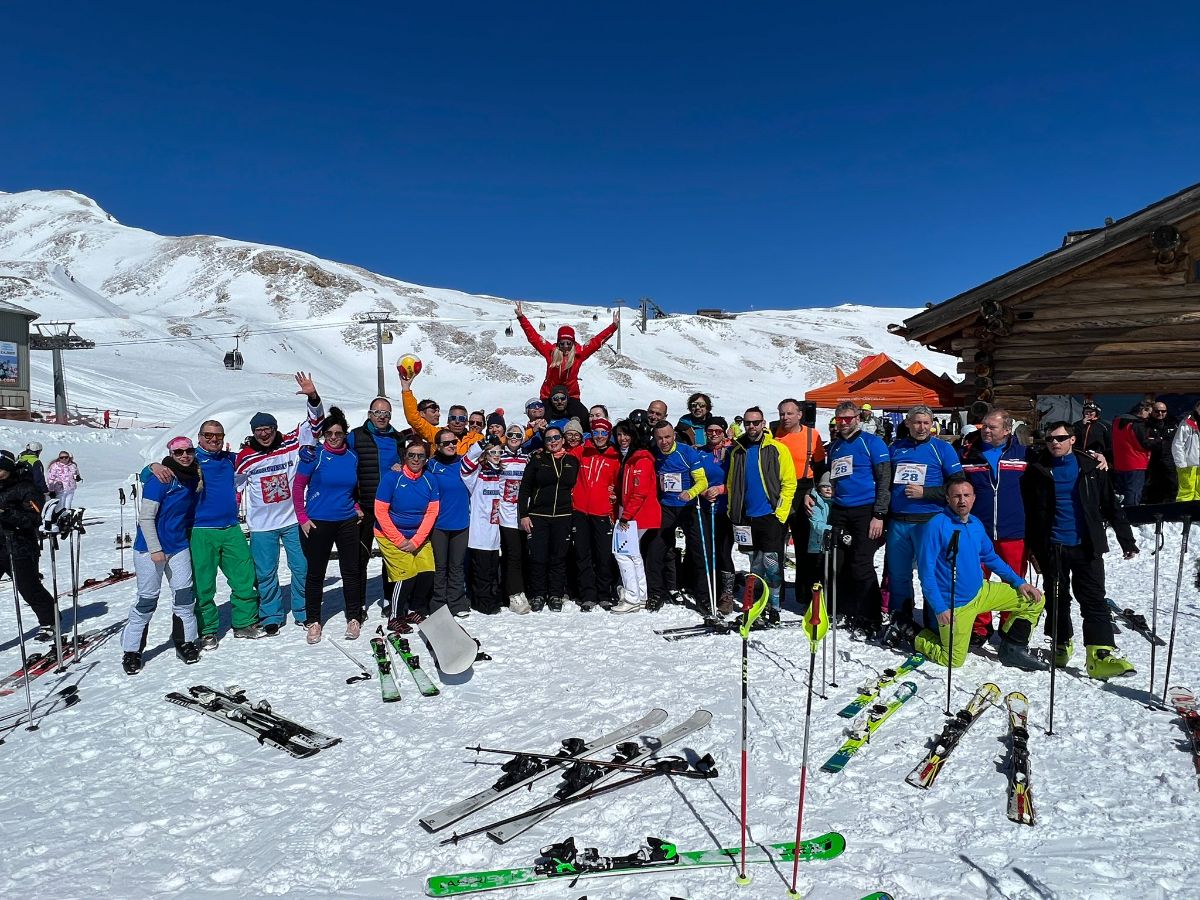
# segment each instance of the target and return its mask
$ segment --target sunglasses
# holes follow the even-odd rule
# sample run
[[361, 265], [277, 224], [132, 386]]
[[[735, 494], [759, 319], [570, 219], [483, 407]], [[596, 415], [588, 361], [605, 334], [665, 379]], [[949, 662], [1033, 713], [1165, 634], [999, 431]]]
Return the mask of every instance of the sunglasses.
[[595, 436], [602, 436], [606, 437], [611, 433], [607, 430], [603, 429], [593, 429], [592, 433], [594, 437]]
[[212, 440], [218, 440], [224, 437], [224, 432], [204, 432], [200, 434], [201, 439]]
[[423, 460], [427, 458], [427, 455], [424, 453], [406, 453], [405, 456], [406, 459], [419, 460]]
[[552, 435], [544, 437], [547, 443], [552, 442], [559, 442], [564, 440], [563, 435]]
[[448, 421], [453, 422], [467, 422], [467, 417], [462, 415], [448, 415]]
[[[848, 416], [836, 416], [834, 421], [845, 423], [850, 423], [858, 421], [859, 417], [858, 415], [852, 415]], [[748, 422], [745, 424], [749, 424]]]
[[195, 451], [194, 448], [184, 448], [180, 449], [176, 449], [171, 451], [173, 456], [177, 457], [181, 457], [185, 455], [194, 455]]
[[696, 401], [688, 405], [691, 408], [702, 407], [707, 407], [707, 404], [702, 401]]
[[744, 424], [749, 427], [750, 426], [762, 426], [765, 424], [765, 420], [750, 420], [746, 419], [748, 420], [744, 420]]
[[368, 413], [371, 417], [380, 418], [388, 418], [392, 416], [392, 412], [388, 410], [372, 410]]
[[524, 439], [524, 431], [511, 431], [506, 434], [506, 438], [515, 438]]
[[346, 436], [346, 432], [341, 430], [328, 430], [324, 432], [326, 437], [339, 437], [343, 438]]
[[544, 404], [539, 402], [540, 403], [531, 404], [526, 407], [526, 410], [544, 409]]
[[472, 420], [469, 424], [473, 427], [478, 427], [482, 428], [484, 425], [484, 420]]
[[1046, 437], [1047, 441], [1055, 443], [1061, 443], [1072, 439], [1075, 435], [1050, 435]]

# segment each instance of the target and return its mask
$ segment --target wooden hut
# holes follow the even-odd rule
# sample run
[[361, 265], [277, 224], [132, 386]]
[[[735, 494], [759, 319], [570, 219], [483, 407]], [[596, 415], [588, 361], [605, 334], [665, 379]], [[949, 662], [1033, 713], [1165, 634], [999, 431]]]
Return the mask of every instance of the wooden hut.
[[964, 405], [981, 402], [1005, 407], [1021, 418], [1032, 419], [1037, 396], [1167, 392], [1200, 394], [1200, 185], [1195, 185], [1101, 228], [1067, 233], [1060, 248], [890, 327], [891, 332], [960, 358], [958, 371], [967, 376], [961, 387]]

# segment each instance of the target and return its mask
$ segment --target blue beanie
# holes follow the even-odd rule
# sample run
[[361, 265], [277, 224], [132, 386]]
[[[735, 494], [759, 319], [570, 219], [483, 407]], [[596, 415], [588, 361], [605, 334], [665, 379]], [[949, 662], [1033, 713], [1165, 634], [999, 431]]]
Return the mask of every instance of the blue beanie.
[[252, 418], [250, 424], [252, 430], [257, 428], [268, 427], [278, 429], [277, 419], [271, 414], [264, 412], [258, 412]]

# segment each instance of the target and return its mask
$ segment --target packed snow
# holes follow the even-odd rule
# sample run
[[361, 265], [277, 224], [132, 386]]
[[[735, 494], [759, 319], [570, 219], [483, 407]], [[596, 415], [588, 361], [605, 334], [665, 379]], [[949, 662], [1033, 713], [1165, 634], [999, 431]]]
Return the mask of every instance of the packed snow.
[[[422, 699], [404, 671], [397, 673], [403, 701], [381, 704], [378, 679], [346, 685], [357, 670], [329, 643], [341, 640], [341, 583], [332, 564], [326, 593], [327, 638], [311, 647], [298, 627], [259, 642], [232, 640], [224, 605], [221, 647], [187, 668], [173, 656], [165, 601], [151, 626], [145, 670], [134, 678], [123, 674], [115, 638], [60, 677], [49, 673], [34, 683], [34, 702], [77, 682], [82, 702], [47, 716], [38, 731], [3, 731], [6, 764], [0, 803], [8, 848], [0, 865], [4, 896], [161, 896], [420, 897], [429, 874], [530, 864], [539, 847], [573, 834], [580, 845], [624, 855], [650, 834], [696, 850], [738, 844], [741, 639], [733, 635], [666, 643], [652, 629], [696, 623], [696, 615], [678, 608], [618, 617], [595, 611], [471, 617], [465, 624], [493, 657], [466, 676], [439, 678], [441, 697]], [[840, 775], [816, 771], [843, 740], [837, 709], [902, 654], [838, 637], [837, 687], [814, 699], [805, 835], [841, 831], [848, 845], [840, 859], [801, 865], [801, 892], [810, 898], [857, 898], [885, 889], [898, 898], [1200, 898], [1200, 790], [1175, 716], [1147, 708], [1150, 644], [1126, 628], [1117, 641], [1139, 672], [1121, 683], [1093, 683], [1082, 671], [1082, 649], [1058, 679], [1054, 737], [1045, 736], [1049, 675], [1018, 672], [974, 653], [952, 682], [956, 710], [984, 680], [1029, 695], [1035, 828], [1013, 824], [1005, 816], [1005, 716], [991, 710], [973, 727], [929, 793], [903, 783], [943, 721], [946, 670], [926, 665], [910, 676], [920, 691]], [[225, 371], [220, 342], [99, 347], [67, 358], [72, 402], [136, 410], [170, 427], [121, 430], [11, 423], [0, 424], [0, 446], [18, 449], [31, 440], [74, 453], [85, 479], [75, 500], [96, 523], [83, 536], [82, 573], [97, 578], [119, 564], [117, 490], [176, 433], [195, 435], [200, 420], [216, 416], [235, 438], [258, 408], [298, 421], [303, 403], [282, 374], [311, 368], [326, 403], [344, 405], [353, 425], [362, 421], [375, 381], [373, 344], [354, 346], [333, 329], [250, 340], [244, 372]], [[720, 414], [800, 394], [874, 349], [948, 370], [947, 358], [905, 345], [882, 328], [904, 311], [845, 308], [745, 315], [732, 323], [681, 317], [652, 322], [646, 336], [625, 324], [622, 356], [599, 357], [583, 367], [584, 402], [607, 402], [616, 414], [661, 395], [677, 416], [689, 390], [709, 388]], [[1, 295], [55, 318], [75, 317], [96, 340], [168, 335], [175, 315], [188, 320], [186, 286], [155, 253], [192, 274], [204, 269], [171, 242], [240, 247], [218, 238], [170, 239], [118, 226], [80, 195], [0, 195], [0, 258], [19, 260], [34, 296]], [[422, 814], [491, 785], [501, 762], [463, 749], [474, 744], [552, 753], [566, 736], [593, 737], [658, 706], [671, 712], [661, 732], [704, 707], [713, 723], [681, 746], [716, 757], [721, 775], [711, 782], [658, 780], [565, 810], [504, 847], [480, 836], [446, 848], [417, 824]], [[752, 840], [767, 843], [793, 839], [809, 650], [798, 629], [754, 633], [750, 642], [750, 824]], [[504, 301], [407, 286], [430, 316], [492, 317], [490, 346], [465, 322], [454, 334], [413, 323], [388, 351], [389, 365], [403, 349], [421, 353], [429, 366], [416, 383], [419, 395], [517, 410], [541, 379], [521, 335], [506, 339]], [[287, 715], [344, 740], [310, 759], [298, 760], [162, 698], [195, 684], [239, 685]], [[732, 870], [670, 873], [516, 889], [511, 897], [706, 898], [784, 896], [791, 866], [759, 866], [749, 887], [736, 887]], [[1200, 622], [1193, 549], [1184, 566], [1171, 682], [1200, 688]], [[1153, 535], [1143, 527], [1137, 559], [1107, 559], [1109, 596], [1150, 616]], [[126, 582], [80, 595], [80, 628], [90, 630], [124, 619], [135, 592]], [[279, 321], [260, 282], [229, 302], [229, 331]], [[1169, 525], [1160, 562], [1159, 629], [1166, 631], [1176, 587], [1181, 531]], [[459, 823], [465, 829], [511, 814], [550, 795], [553, 778]], [[0, 603], [0, 657], [6, 674], [19, 666], [11, 592]], [[545, 305], [545, 321], [594, 328], [590, 308]], [[365, 638], [342, 645], [370, 667], [366, 636], [381, 623], [375, 578]], [[35, 353], [34, 394], [48, 397], [48, 358]], [[81, 240], [63, 244], [47, 237], [68, 232], [63, 206], [75, 211]], [[24, 706], [20, 692], [0, 700], [0, 715]], [[196, 283], [219, 284], [219, 260]], [[344, 267], [370, 284], [398, 283]], [[133, 269], [162, 276], [134, 286]], [[1161, 692], [1165, 652], [1158, 653], [1156, 692]], [[488, 369], [485, 350], [512, 370]], [[124, 531], [133, 532], [133, 507], [124, 508]], [[60, 590], [69, 570], [59, 557]]]

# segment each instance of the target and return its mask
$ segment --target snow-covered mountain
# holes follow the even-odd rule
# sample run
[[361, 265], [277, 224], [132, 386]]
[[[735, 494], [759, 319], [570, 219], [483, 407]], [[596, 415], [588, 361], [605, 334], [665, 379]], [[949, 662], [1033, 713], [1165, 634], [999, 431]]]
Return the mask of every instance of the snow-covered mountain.
[[[272, 402], [280, 406], [290, 389], [280, 380], [298, 369], [312, 370], [323, 394], [357, 412], [376, 391], [375, 327], [354, 322], [355, 314], [385, 309], [401, 321], [385, 354], [391, 394], [398, 390], [392, 368], [401, 352], [416, 352], [426, 364], [417, 393], [478, 408], [517, 408], [539, 387], [544, 367], [515, 324], [512, 301], [411, 284], [293, 250], [208, 236], [167, 237], [120, 224], [89, 197], [69, 191], [0, 194], [0, 298], [36, 310], [46, 319], [76, 321], [78, 333], [97, 342], [96, 350], [73, 352], [67, 359], [68, 394], [73, 404], [138, 411], [145, 418], [173, 421], [225, 414], [236, 418]], [[687, 392], [704, 389], [714, 395], [717, 411], [733, 413], [752, 403], [771, 404], [833, 379], [835, 365], [852, 369], [863, 356], [883, 350], [905, 365], [917, 359], [935, 371], [953, 370], [953, 360], [889, 335], [885, 326], [911, 313], [907, 310], [844, 305], [829, 309], [745, 313], [730, 321], [683, 315], [651, 321], [642, 335], [630, 310], [624, 312], [620, 355], [614, 341], [584, 367], [584, 402], [607, 402], [622, 411], [660, 396], [679, 415]], [[550, 334], [559, 323], [573, 324], [582, 340], [607, 325], [612, 312], [606, 307], [526, 302], [526, 312]], [[50, 399], [50, 354], [33, 353], [34, 398]], [[221, 360], [240, 332], [245, 369], [227, 372]]]

